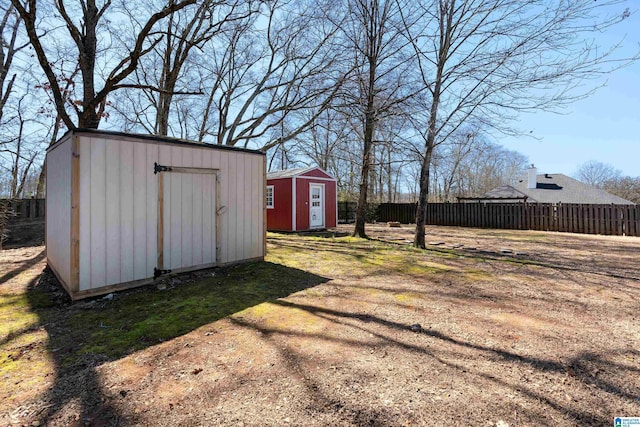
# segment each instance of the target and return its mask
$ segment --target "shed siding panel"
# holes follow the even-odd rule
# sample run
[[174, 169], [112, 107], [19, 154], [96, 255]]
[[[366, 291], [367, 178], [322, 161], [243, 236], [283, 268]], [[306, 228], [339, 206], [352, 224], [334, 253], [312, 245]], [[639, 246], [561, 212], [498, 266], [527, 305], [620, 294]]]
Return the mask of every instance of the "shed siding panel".
[[220, 194], [219, 198], [220, 202], [220, 206], [215, 207], [221, 211], [218, 218], [219, 224], [219, 231], [217, 246], [219, 250], [218, 258], [222, 262], [226, 262], [227, 254], [226, 242], [228, 241], [228, 229], [229, 225], [228, 216], [228, 182], [229, 182], [227, 170], [228, 166], [228, 153], [224, 152], [220, 152], [215, 154], [222, 173], [218, 177], [220, 181], [219, 184]]
[[[170, 249], [168, 253], [169, 257], [166, 258], [167, 254], [165, 251], [165, 262], [168, 261], [167, 265], [181, 264], [182, 258], [182, 237], [180, 232], [180, 228], [182, 220], [182, 189], [181, 180], [176, 178], [174, 174], [169, 173], [164, 175], [165, 183], [170, 189], [170, 196], [168, 199], [165, 191], [165, 207], [170, 207], [164, 211], [169, 213], [169, 218], [165, 218], [171, 225], [171, 232], [169, 236], [165, 236], [165, 244], [168, 243]], [[183, 165], [182, 154], [184, 152], [177, 147], [171, 147], [170, 160], [163, 164], [179, 165]]]
[[158, 216], [158, 181], [157, 177], [153, 172], [153, 168], [154, 162], [160, 162], [159, 151], [159, 145], [155, 144], [138, 144], [146, 146], [146, 153], [147, 159], [144, 165], [144, 174], [146, 185], [146, 211], [147, 215], [145, 224], [146, 226], [146, 273], [144, 277], [153, 277], [153, 268], [157, 267], [158, 245], [158, 236], [157, 232]]
[[[194, 193], [195, 185], [194, 181], [196, 177], [192, 174], [183, 174], [181, 181], [182, 185], [180, 206], [181, 210], [180, 216], [182, 229], [180, 230], [181, 242], [182, 247], [181, 252], [182, 258], [181, 265], [195, 265], [191, 263], [193, 248], [193, 205], [195, 197]], [[186, 157], [190, 157], [191, 153], [185, 152]], [[173, 178], [176, 175], [171, 174]]]
[[251, 170], [251, 210], [251, 222], [252, 226], [250, 236], [249, 247], [251, 248], [250, 257], [252, 258], [262, 256], [263, 248], [263, 237], [264, 233], [263, 229], [264, 223], [263, 219], [264, 211], [264, 202], [265, 198], [264, 191], [265, 187], [263, 169], [263, 159], [259, 158], [250, 158]]
[[147, 150], [148, 144], [131, 144], [133, 151], [133, 161], [134, 165], [132, 178], [133, 196], [133, 232], [132, 234], [134, 251], [132, 256], [133, 262], [133, 270], [134, 280], [140, 279], [148, 277], [149, 270], [147, 266], [148, 251], [147, 238], [148, 194], [148, 187], [145, 164], [147, 161]]
[[[213, 259], [218, 259], [219, 255], [217, 252], [217, 245], [219, 248], [219, 244], [218, 240], [222, 238], [216, 234], [216, 222], [218, 219], [217, 211], [221, 206], [214, 205], [220, 200], [222, 200], [217, 193], [220, 189], [220, 186], [215, 181], [216, 188], [216, 196], [206, 208], [207, 211], [211, 212], [211, 223], [207, 225], [212, 228], [211, 232], [214, 237], [210, 250]], [[211, 150], [205, 150], [206, 152], [207, 158], [212, 168], [216, 169], [220, 169], [220, 152]], [[221, 173], [220, 171], [216, 179], [221, 180]], [[223, 219], [220, 216], [220, 221]]]
[[79, 286], [79, 290], [85, 290], [90, 289], [91, 283], [92, 266], [91, 247], [92, 230], [91, 211], [91, 198], [92, 193], [91, 182], [91, 153], [92, 149], [91, 138], [84, 137], [80, 139], [79, 148], [80, 146], [80, 207], [79, 212], [80, 224], [80, 257]]
[[48, 261], [58, 273], [66, 284], [70, 284], [70, 237], [71, 199], [71, 137], [57, 147], [49, 152], [47, 156], [47, 184], [46, 201], [47, 211], [46, 240]]
[[237, 222], [235, 238], [235, 255], [234, 260], [245, 259], [245, 243], [244, 245], [245, 228], [251, 224], [247, 224], [246, 211], [246, 195], [249, 189], [245, 187], [246, 176], [245, 175], [245, 166], [246, 162], [241, 159], [239, 155], [234, 153], [234, 157], [236, 158], [236, 164], [234, 180], [236, 184], [236, 203], [234, 207], [236, 211], [235, 216], [237, 218]]
[[89, 138], [91, 146], [90, 157], [90, 182], [91, 202], [89, 207], [90, 211], [91, 235], [90, 243], [91, 271], [90, 282], [87, 287], [92, 288], [103, 285], [107, 283], [106, 270], [107, 265], [106, 254], [106, 197], [107, 193], [106, 182], [106, 140], [98, 138]]
[[253, 213], [254, 205], [252, 200], [254, 183], [252, 179], [253, 173], [253, 162], [249, 159], [245, 159], [243, 163], [244, 167], [243, 180], [244, 188], [242, 193], [244, 197], [242, 214], [244, 219], [244, 227], [242, 227], [243, 232], [241, 241], [242, 253], [242, 258], [244, 259], [251, 258], [252, 250], [252, 235], [254, 234], [253, 221]]
[[[201, 264], [203, 260], [215, 260], [215, 205], [215, 194], [214, 192], [214, 197], [207, 198], [205, 197], [201, 199], [199, 215], [202, 219], [199, 232], [195, 231], [196, 235], [200, 235], [199, 243], [200, 247], [199, 257]], [[214, 186], [213, 190], [215, 193], [215, 175], [213, 176], [211, 185]], [[210, 240], [204, 237], [204, 236], [211, 236]], [[203, 191], [206, 190], [203, 186]]]
[[133, 150], [134, 144], [125, 141], [119, 143], [120, 149], [120, 252], [120, 282], [128, 282], [134, 280], [134, 231], [136, 227], [134, 225], [134, 201], [133, 197], [134, 187], [133, 171], [134, 169], [134, 157]]
[[258, 186], [257, 182], [258, 174], [262, 172], [262, 167], [258, 165], [255, 159], [249, 158], [247, 162], [247, 178], [249, 181], [249, 188], [247, 188], [247, 193], [249, 203], [246, 214], [250, 217], [249, 219], [251, 226], [245, 239], [247, 249], [246, 256], [248, 258], [252, 258], [256, 256], [255, 253], [258, 224], [260, 217], [258, 213], [264, 209], [264, 202], [259, 196], [259, 189], [263, 187], [264, 183]]
[[336, 182], [325, 182], [325, 224], [327, 228], [332, 228], [337, 226], [337, 203]]
[[270, 209], [267, 209], [267, 225], [269, 230], [281, 230], [288, 231], [292, 230], [292, 178], [283, 178], [281, 179], [271, 179], [267, 181], [267, 185], [273, 185], [274, 208]]
[[227, 172], [225, 177], [227, 192], [226, 202], [227, 208], [225, 215], [228, 221], [227, 222], [226, 231], [227, 237], [223, 243], [223, 253], [225, 257], [225, 262], [230, 262], [235, 260], [235, 251], [237, 220], [237, 213], [235, 207], [237, 200], [235, 173], [234, 172], [237, 166], [236, 162], [236, 158], [232, 153], [228, 153], [226, 156], [228, 163]]
[[121, 250], [120, 241], [121, 234], [120, 201], [121, 188], [120, 183], [120, 141], [107, 140], [105, 143], [106, 156], [105, 163], [105, 170], [106, 196], [104, 202], [104, 209], [106, 212], [106, 284], [108, 285], [120, 283], [121, 272], [120, 255]]
[[[192, 233], [192, 258], [194, 265], [199, 265], [203, 264], [203, 232], [205, 221], [205, 215], [203, 211], [203, 203], [205, 200], [205, 177], [200, 174], [194, 174], [193, 177], [194, 188], [199, 189], [198, 193], [194, 194], [192, 209], [192, 222], [193, 226]], [[204, 150], [192, 150], [192, 167], [203, 167], [202, 155]], [[214, 189], [208, 189], [211, 191]]]
[[308, 179], [296, 179], [296, 230], [300, 231], [309, 229], [309, 183], [313, 182]]

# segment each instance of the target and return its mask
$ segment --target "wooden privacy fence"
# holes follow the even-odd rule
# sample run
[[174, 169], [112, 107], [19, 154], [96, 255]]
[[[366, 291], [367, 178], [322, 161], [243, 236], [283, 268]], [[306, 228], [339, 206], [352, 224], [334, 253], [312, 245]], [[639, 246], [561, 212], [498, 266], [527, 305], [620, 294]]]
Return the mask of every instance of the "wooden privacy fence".
[[351, 223], [355, 222], [355, 216], [357, 204], [356, 202], [338, 201], [338, 223]]
[[[640, 205], [549, 204], [517, 203], [428, 203], [426, 214], [426, 224], [452, 226], [570, 232], [576, 233], [614, 235], [640, 236]], [[378, 205], [372, 204], [367, 210], [367, 219], [381, 222], [396, 221], [403, 223], [415, 223], [416, 203], [383, 203]], [[45, 199], [24, 199], [10, 200], [0, 200], [1, 207], [10, 207], [10, 223], [26, 221], [44, 221], [46, 209]], [[356, 202], [338, 202], [338, 222], [345, 223], [355, 222]]]
[[10, 213], [11, 221], [33, 221], [40, 220], [44, 221], [46, 210], [45, 199], [0, 199], [0, 203], [2, 210]]
[[378, 205], [377, 210], [376, 220], [381, 222], [396, 221], [407, 224], [411, 223], [415, 223], [416, 207], [417, 207], [416, 203], [382, 203]]
[[[571, 232], [589, 234], [640, 236], [640, 205], [555, 204], [508, 203], [429, 203], [426, 212], [426, 225], [436, 225], [487, 228]], [[397, 221], [404, 223], [415, 223], [416, 203], [382, 203], [375, 210], [375, 220], [380, 222]]]
[[489, 203], [431, 203], [427, 205], [426, 220], [427, 225], [440, 225], [487, 228], [514, 229], [569, 232], [591, 234], [640, 236], [640, 205], [604, 205], [582, 204], [540, 204], [518, 203], [507, 204]]

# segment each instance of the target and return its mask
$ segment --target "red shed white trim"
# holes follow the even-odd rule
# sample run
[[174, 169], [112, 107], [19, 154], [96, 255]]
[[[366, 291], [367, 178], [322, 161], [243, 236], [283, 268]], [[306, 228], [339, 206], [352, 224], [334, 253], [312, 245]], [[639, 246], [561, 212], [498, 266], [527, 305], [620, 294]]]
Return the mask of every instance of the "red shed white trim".
[[267, 187], [272, 195], [270, 201], [272, 205], [267, 211], [267, 229], [275, 231], [301, 231], [337, 227], [337, 192], [336, 179], [320, 168], [316, 167], [301, 168], [271, 172], [267, 174]]

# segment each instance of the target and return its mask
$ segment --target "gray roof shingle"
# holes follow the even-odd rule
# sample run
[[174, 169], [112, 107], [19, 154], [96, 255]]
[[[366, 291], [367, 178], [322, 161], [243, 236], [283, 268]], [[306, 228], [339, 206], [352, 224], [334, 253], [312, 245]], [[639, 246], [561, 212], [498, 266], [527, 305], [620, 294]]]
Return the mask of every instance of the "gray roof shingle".
[[497, 188], [486, 193], [482, 198], [521, 198], [527, 195], [527, 202], [550, 203], [570, 203], [593, 204], [635, 204], [632, 202], [622, 198], [562, 174], [538, 174], [536, 177], [537, 184], [535, 189], [528, 188], [527, 180], [522, 180], [513, 186], [508, 185]]

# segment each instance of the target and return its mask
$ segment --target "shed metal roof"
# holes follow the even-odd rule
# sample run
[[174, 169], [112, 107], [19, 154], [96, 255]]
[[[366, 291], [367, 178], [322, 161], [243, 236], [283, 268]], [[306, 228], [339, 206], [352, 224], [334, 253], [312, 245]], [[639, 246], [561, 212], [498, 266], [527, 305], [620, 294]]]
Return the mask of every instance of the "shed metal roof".
[[203, 148], [229, 150], [242, 152], [261, 155], [267, 155], [263, 151], [232, 146], [216, 144], [203, 143], [195, 141], [176, 138], [166, 136], [147, 134], [140, 134], [94, 129], [77, 128], [79, 129], [69, 130], [54, 144], [49, 147], [47, 151], [51, 150], [64, 140], [70, 135], [85, 134], [91, 134], [99, 136], [130, 138], [151, 141], [190, 146], [199, 148]]
[[[288, 178], [297, 176], [301, 176], [313, 170], [317, 170], [328, 176], [331, 180], [335, 180], [335, 178], [332, 178], [330, 174], [329, 174], [321, 168], [316, 166], [308, 166], [310, 167], [305, 167], [290, 169], [268, 172], [267, 175], [267, 179], [275, 179]], [[322, 179], [329, 179], [327, 178], [319, 178]]]

